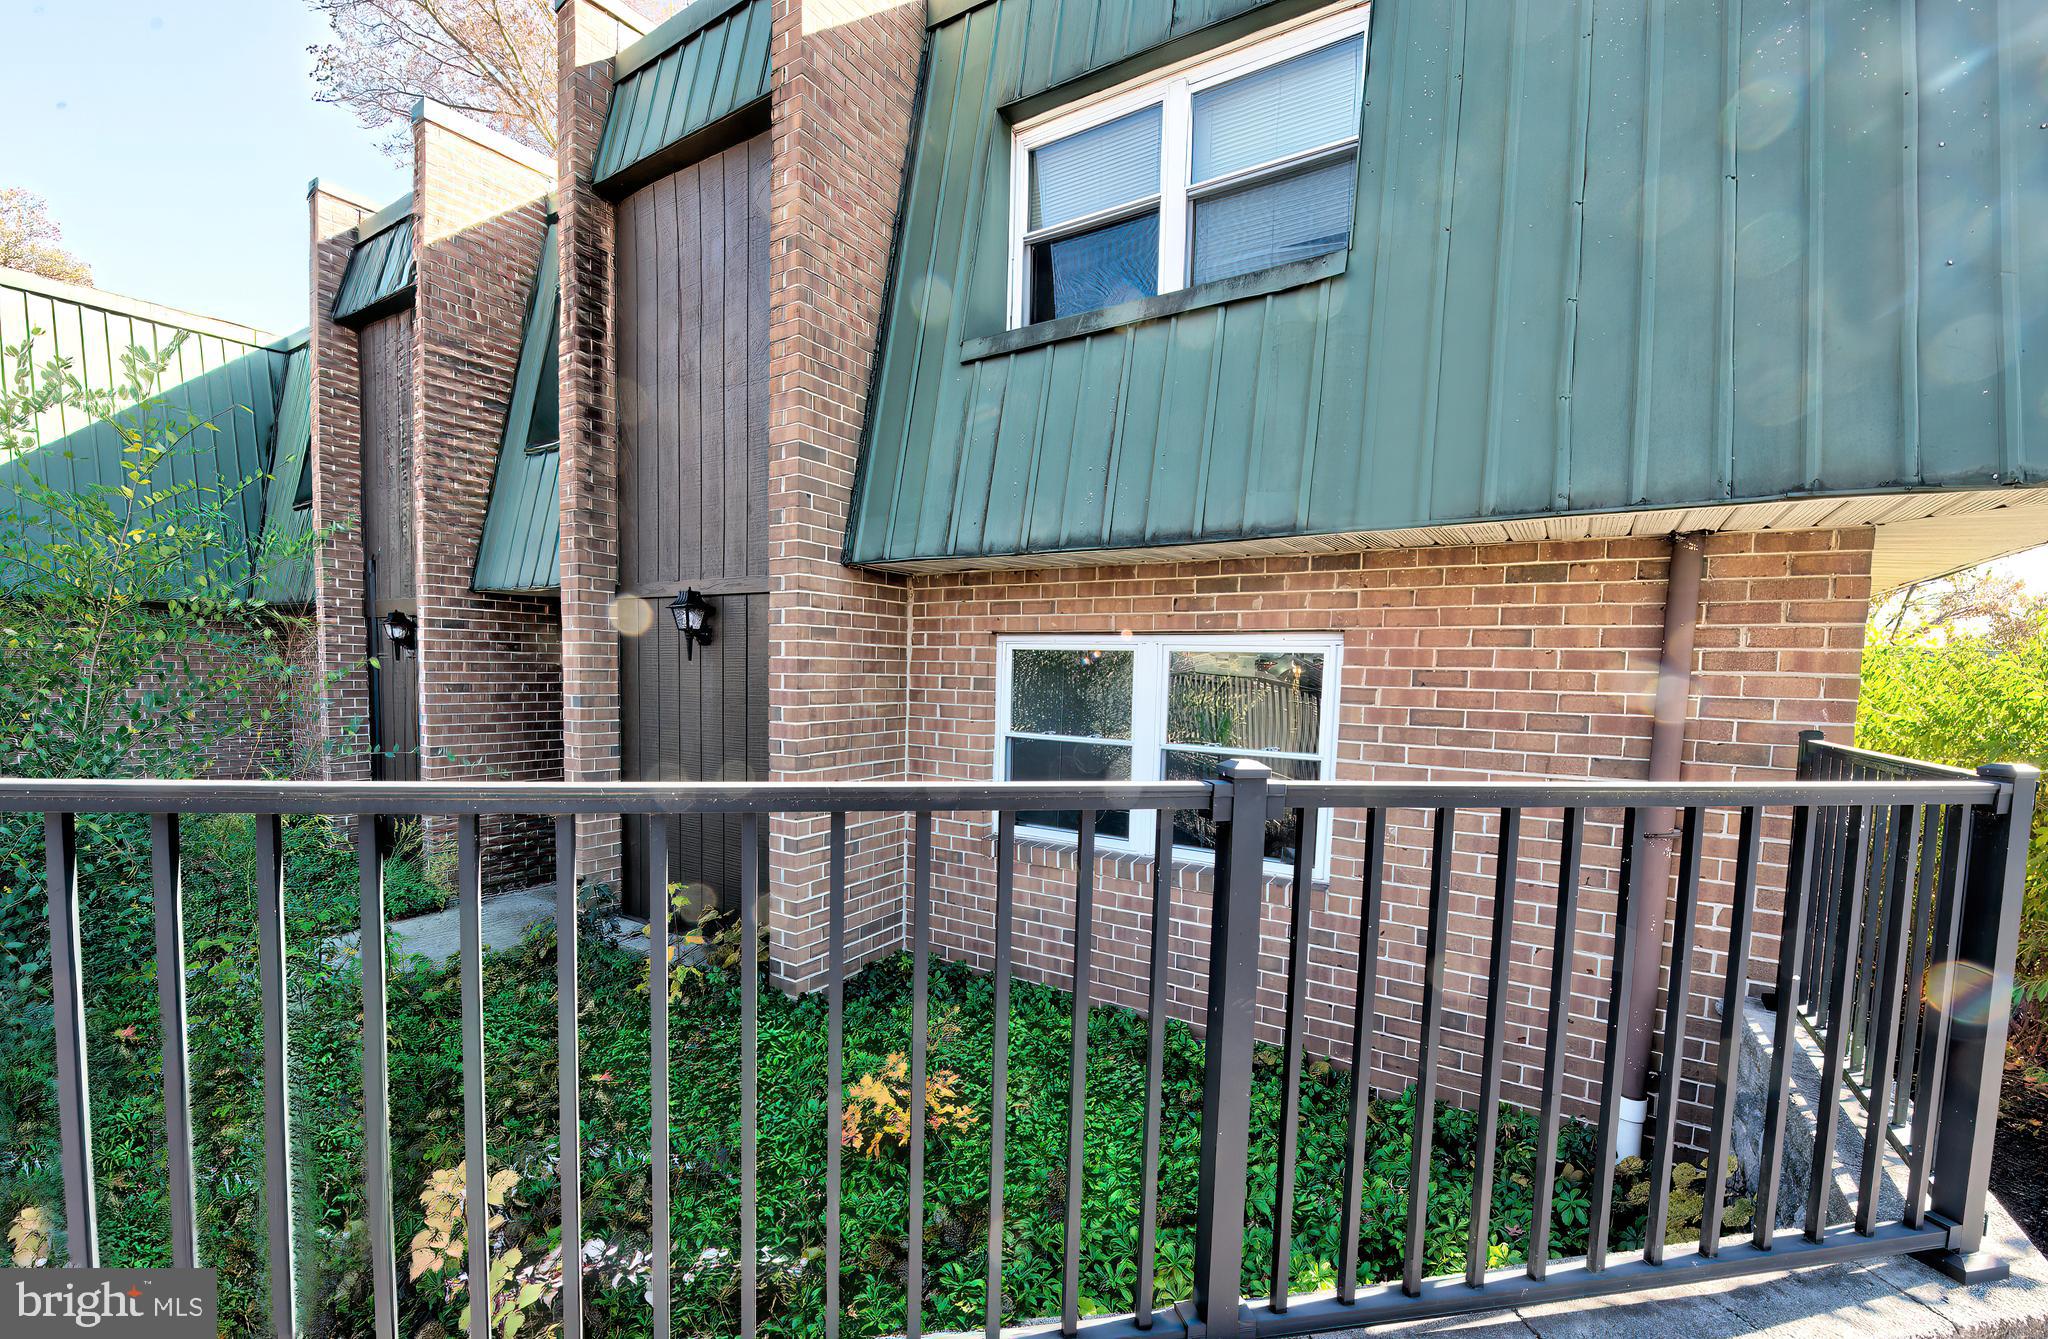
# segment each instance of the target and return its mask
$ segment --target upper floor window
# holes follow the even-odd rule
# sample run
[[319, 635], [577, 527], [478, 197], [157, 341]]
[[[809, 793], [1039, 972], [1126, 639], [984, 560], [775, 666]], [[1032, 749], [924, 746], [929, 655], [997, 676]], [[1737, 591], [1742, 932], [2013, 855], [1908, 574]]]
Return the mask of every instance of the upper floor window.
[[1368, 8], [1358, 7], [1314, 21], [1018, 128], [1013, 151], [1012, 327], [1055, 319], [1339, 251], [1350, 244]]

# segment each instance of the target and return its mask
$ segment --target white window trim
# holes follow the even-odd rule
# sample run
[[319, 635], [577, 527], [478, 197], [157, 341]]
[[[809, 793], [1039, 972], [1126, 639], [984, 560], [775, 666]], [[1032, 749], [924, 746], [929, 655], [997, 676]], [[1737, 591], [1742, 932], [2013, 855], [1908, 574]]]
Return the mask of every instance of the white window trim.
[[[1098, 650], [1133, 654], [1132, 781], [1153, 782], [1161, 780], [1167, 677], [1172, 651], [1254, 650], [1321, 654], [1324, 658], [1324, 688], [1316, 760], [1322, 780], [1334, 779], [1340, 710], [1343, 640], [1340, 634], [1244, 634], [1127, 636], [1002, 636], [997, 639], [997, 694], [992, 780], [1006, 780], [1007, 738], [1077, 738], [1011, 730], [1012, 658], [1016, 650]], [[1154, 811], [1133, 810], [1128, 841], [1097, 834], [1097, 851], [1156, 857]], [[1332, 845], [1331, 823], [1320, 823], [1312, 877], [1320, 882], [1328, 879]], [[1068, 846], [1077, 845], [1076, 833], [1020, 824], [1017, 834], [1032, 840]], [[1213, 865], [1213, 852], [1176, 846], [1172, 858], [1186, 864]], [[1292, 875], [1287, 864], [1269, 859], [1264, 862], [1268, 875]], [[1239, 752], [1216, 749], [1218, 765]], [[1212, 751], [1206, 746], [1192, 746], [1192, 751]]]
[[[1219, 51], [1173, 65], [1074, 104], [1022, 122], [1014, 128], [1011, 152], [1008, 325], [1013, 330], [1028, 324], [1028, 277], [1025, 271], [1029, 217], [1030, 150], [1156, 104], [1162, 106], [1160, 187], [1157, 194], [1160, 246], [1157, 292], [1163, 295], [1186, 287], [1189, 263], [1191, 99], [1194, 93], [1369, 30], [1370, 3], [1322, 11], [1247, 37]], [[1355, 135], [1294, 157], [1304, 160], [1360, 147]], [[1105, 217], [1142, 208], [1152, 195], [1105, 212]], [[1267, 164], [1226, 179], [1262, 174], [1276, 165]], [[1077, 220], [1041, 232], [1054, 233], [1074, 228]], [[1361, 101], [1367, 61], [1360, 61]], [[1213, 191], [1221, 182], [1199, 183]]]

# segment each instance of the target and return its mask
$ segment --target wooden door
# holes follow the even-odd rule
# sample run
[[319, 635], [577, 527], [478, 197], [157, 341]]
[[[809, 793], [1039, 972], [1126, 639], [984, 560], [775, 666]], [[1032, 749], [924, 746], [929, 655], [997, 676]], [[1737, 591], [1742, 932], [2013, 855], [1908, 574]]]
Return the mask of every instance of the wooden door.
[[[767, 778], [767, 285], [769, 141], [765, 134], [655, 181], [620, 202], [617, 210], [620, 590], [635, 614], [621, 620], [622, 768], [627, 779], [716, 780]], [[670, 881], [687, 887], [691, 913], [737, 908], [740, 820], [695, 818], [669, 822]], [[695, 588], [713, 604], [712, 643], [688, 654], [665, 606], [683, 590]], [[636, 825], [628, 824], [626, 907], [644, 915], [647, 886]]]
[[373, 778], [416, 781], [420, 774], [420, 694], [418, 652], [397, 652], [383, 630], [387, 614], [396, 611], [417, 619], [412, 498], [413, 459], [411, 400], [412, 313], [407, 310], [368, 324], [360, 331], [362, 530], [365, 555], [365, 654], [372, 659], [370, 736]]

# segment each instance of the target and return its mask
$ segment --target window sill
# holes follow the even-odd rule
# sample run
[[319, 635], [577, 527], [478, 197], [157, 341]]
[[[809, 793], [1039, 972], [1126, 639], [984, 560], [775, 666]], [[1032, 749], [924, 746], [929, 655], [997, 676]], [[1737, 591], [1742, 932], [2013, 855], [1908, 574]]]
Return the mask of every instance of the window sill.
[[1296, 261], [1254, 272], [991, 335], [965, 339], [960, 346], [960, 361], [970, 363], [1217, 305], [1274, 294], [1341, 275], [1347, 267], [1349, 247], [1309, 259]]
[[[1078, 857], [1078, 841], [1032, 832], [1017, 832], [1014, 838], [1015, 848], [1025, 857], [1024, 864], [1041, 863], [1063, 871], [1073, 871]], [[1095, 859], [1099, 870], [1105, 866], [1118, 876], [1136, 880], [1150, 880], [1154, 867], [1154, 856], [1144, 852], [1104, 845], [1098, 842]], [[1214, 859], [1177, 855], [1173, 859], [1175, 879], [1190, 871], [1200, 878], [1213, 879], [1215, 864]], [[1287, 886], [1292, 884], [1292, 870], [1269, 859], [1261, 872], [1266, 885]], [[1312, 890], [1325, 890], [1330, 886], [1327, 873], [1320, 872], [1311, 877]], [[992, 844], [996, 833], [991, 825], [985, 833]]]

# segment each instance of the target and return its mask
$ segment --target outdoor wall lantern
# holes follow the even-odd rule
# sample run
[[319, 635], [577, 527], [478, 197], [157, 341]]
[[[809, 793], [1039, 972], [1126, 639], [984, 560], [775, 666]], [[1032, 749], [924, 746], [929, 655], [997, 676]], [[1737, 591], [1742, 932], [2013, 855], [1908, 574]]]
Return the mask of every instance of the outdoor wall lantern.
[[401, 610], [394, 609], [387, 613], [383, 621], [383, 630], [394, 649], [400, 656], [415, 650], [417, 646], [417, 624], [413, 617]]
[[684, 635], [686, 658], [693, 659], [695, 645], [710, 645], [712, 637], [709, 625], [714, 608], [695, 588], [680, 592], [668, 606], [677, 630]]

